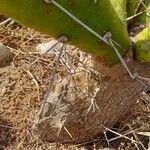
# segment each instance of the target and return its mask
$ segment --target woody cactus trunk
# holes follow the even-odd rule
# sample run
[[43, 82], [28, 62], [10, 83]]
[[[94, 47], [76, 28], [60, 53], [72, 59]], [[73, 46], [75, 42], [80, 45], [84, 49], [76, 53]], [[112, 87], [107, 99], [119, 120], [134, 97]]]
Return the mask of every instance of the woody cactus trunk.
[[[149, 47], [150, 39], [150, 34], [148, 34], [150, 30], [149, 25], [147, 25], [147, 28], [136, 36], [134, 41], [131, 41], [128, 35], [128, 27], [127, 16], [133, 15], [134, 10], [137, 9], [137, 1], [133, 2], [124, 0], [96, 0], [98, 1], [90, 0], [58, 0], [47, 3], [43, 0], [31, 0], [27, 1], [23, 0], [0, 0], [0, 11], [5, 14], [11, 17], [20, 23], [45, 33], [53, 37], [58, 38], [62, 35], [67, 36], [68, 42], [78, 47], [82, 50], [92, 55], [93, 59], [96, 64], [95, 67], [98, 71], [102, 72], [105, 77], [102, 81], [104, 86], [102, 91], [97, 92], [96, 97], [96, 102], [99, 108], [99, 111], [91, 112], [87, 114], [86, 112], [90, 105], [88, 101], [84, 100], [77, 101], [66, 110], [65, 111], [65, 116], [66, 120], [63, 125], [65, 127], [60, 131], [58, 137], [58, 131], [54, 119], [49, 119], [37, 125], [39, 137], [47, 141], [65, 143], [79, 143], [91, 141], [103, 134], [105, 127], [110, 128], [114, 126], [119, 120], [127, 114], [138, 99], [138, 95], [143, 89], [143, 85], [131, 78], [120, 63], [113, 46], [109, 42], [106, 36], [107, 31], [111, 33], [111, 38], [114, 42], [114, 45], [123, 58], [124, 56], [134, 49], [134, 57], [139, 58], [129, 62], [126, 62], [130, 70], [136, 70], [141, 76], [150, 77], [150, 66], [148, 62], [150, 62], [150, 51]], [[73, 19], [61, 9], [52, 3], [55, 2], [76, 17], [75, 19]], [[145, 14], [144, 13], [146, 19], [145, 24], [150, 24], [149, 23], [148, 8]], [[92, 30], [92, 32], [76, 21], [77, 18], [85, 25]], [[56, 117], [60, 116], [59, 120], [63, 120], [59, 111]], [[149, 6], [149, 1], [143, 1], [147, 7]], [[136, 22], [141, 22], [136, 18]]]

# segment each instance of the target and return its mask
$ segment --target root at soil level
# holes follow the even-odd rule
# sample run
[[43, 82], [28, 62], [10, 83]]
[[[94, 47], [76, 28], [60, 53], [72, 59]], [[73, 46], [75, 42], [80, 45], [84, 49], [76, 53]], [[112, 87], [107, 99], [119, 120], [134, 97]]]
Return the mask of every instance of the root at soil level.
[[[139, 93], [143, 92], [144, 86], [136, 80], [131, 79], [131, 78], [127, 73], [125, 69], [121, 65], [117, 65], [110, 68], [107, 68], [102, 66], [99, 68], [101, 72], [100, 82], [97, 87], [98, 89], [93, 101], [87, 97], [81, 98], [76, 99], [76, 101], [72, 102], [67, 94], [67, 89], [65, 95], [62, 95], [60, 90], [61, 99], [56, 102], [53, 101], [59, 95], [52, 96], [51, 94], [50, 100], [48, 104], [48, 109], [46, 106], [43, 117], [41, 122], [38, 122], [37, 128], [39, 137], [45, 141], [53, 142], [66, 143], [82, 143], [92, 141], [104, 133], [105, 127], [110, 128], [114, 126], [121, 118], [125, 116], [135, 104], [139, 97]], [[135, 61], [130, 64], [130, 69], [138, 72], [142, 76], [149, 78], [150, 76], [150, 69], [149, 64]], [[93, 106], [89, 109], [92, 102], [93, 102]], [[65, 98], [68, 101], [67, 106]], [[93, 107], [96, 109], [93, 111]], [[88, 82], [93, 82], [92, 80]], [[59, 108], [56, 106], [59, 105]]]

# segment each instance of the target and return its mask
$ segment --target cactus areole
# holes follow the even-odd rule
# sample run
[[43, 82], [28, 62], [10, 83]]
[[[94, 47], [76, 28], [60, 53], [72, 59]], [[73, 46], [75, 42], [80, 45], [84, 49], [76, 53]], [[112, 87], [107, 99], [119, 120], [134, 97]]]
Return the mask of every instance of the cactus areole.
[[[83, 50], [94, 55], [99, 56], [107, 63], [114, 63], [118, 62], [118, 58], [114, 50], [110, 45], [105, 42], [106, 40], [102, 37], [109, 31], [112, 35], [112, 39], [115, 41], [117, 48], [122, 55], [124, 55], [128, 49], [130, 44], [128, 35], [126, 27], [124, 23], [117, 14], [111, 2], [110, 1], [102, 0], [95, 2], [91, 0], [82, 1], [80, 0], [73, 1], [71, 0], [58, 0], [47, 3], [43, 0], [32, 0], [28, 1], [20, 0], [0, 0], [0, 11], [5, 14], [13, 18], [17, 21], [27, 26], [35, 29], [56, 38], [60, 37], [61, 35], [65, 35], [69, 38], [69, 43], [79, 47]], [[76, 18], [75, 20], [57, 6], [55, 5], [57, 4], [66, 10]], [[77, 21], [76, 20], [77, 19], [82, 22], [82, 25]], [[83, 24], [87, 26], [83, 26]], [[92, 32], [88, 30], [92, 30]]]

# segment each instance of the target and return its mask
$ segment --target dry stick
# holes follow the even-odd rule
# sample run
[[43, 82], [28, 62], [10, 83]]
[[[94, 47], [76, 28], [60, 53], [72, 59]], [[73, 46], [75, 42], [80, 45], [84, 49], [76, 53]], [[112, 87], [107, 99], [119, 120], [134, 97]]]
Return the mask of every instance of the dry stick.
[[18, 53], [16, 54], [22, 53], [20, 54], [26, 55], [26, 53], [20, 50], [15, 49], [9, 46], [5, 46], [12, 51], [14, 52], [12, 53]]
[[[79, 60], [77, 56], [69, 54], [70, 53], [67, 53], [69, 57], [73, 57], [71, 58], [78, 60], [78, 61], [82, 66], [83, 64], [83, 67], [87, 69], [87, 73], [89, 68], [91, 72], [100, 74], [100, 72], [99, 72], [96, 70], [94, 70], [96, 69], [90, 66], [87, 66], [86, 64]], [[101, 75], [102, 75], [103, 74], [101, 74]]]
[[5, 30], [10, 26], [14, 24], [15, 21], [13, 20], [9, 21], [11, 22], [3, 29]]
[[[39, 120], [41, 121], [36, 124], [40, 124], [40, 123], [45, 121], [51, 118], [54, 119], [56, 117], [52, 116], [53, 114], [49, 116], [44, 118], [43, 120], [43, 118]], [[64, 109], [62, 108], [69, 107], [67, 106], [69, 105], [65, 106], [61, 108], [58, 109]], [[53, 113], [54, 113], [54, 112], [53, 111]]]
[[[22, 51], [23, 50], [18, 50], [8, 46], [5, 46], [14, 52], [15, 53], [17, 53], [13, 59], [13, 63], [14, 61], [19, 54], [25, 55], [29, 55], [28, 54], [33, 57], [37, 60], [37, 59], [42, 61], [46, 63], [50, 62], [46, 59], [36, 56], [33, 55], [36, 54], [40, 54], [36, 52], [31, 52], [27, 53]], [[33, 66], [33, 64], [32, 62], [29, 67], [30, 68], [32, 64]]]
[[[137, 74], [139, 73], [134, 73], [134, 77], [135, 77], [137, 81], [144, 85], [146, 89], [145, 88], [144, 92], [148, 92], [150, 89], [150, 78], [142, 77]], [[141, 80], [147, 81], [148, 83], [148, 85], [147, 85], [142, 81]]]
[[107, 142], [108, 146], [110, 146], [110, 141], [109, 141], [107, 136], [106, 131], [104, 131], [104, 135]]
[[50, 94], [51, 89], [56, 73], [57, 67], [61, 57], [63, 51], [66, 46], [65, 42], [63, 42], [63, 44], [59, 54], [58, 55], [54, 64], [55, 64], [54, 67], [53, 72], [52, 70], [52, 75], [50, 77], [48, 81], [48, 85], [46, 91], [45, 97], [42, 105], [41, 106], [38, 116], [39, 118], [40, 119], [44, 109], [45, 105]]
[[62, 130], [63, 128], [65, 130], [68, 135], [69, 135], [72, 140], [74, 139], [70, 132], [68, 130], [64, 125], [66, 120], [58, 122], [55, 126], [51, 126], [54, 128], [58, 128], [57, 137], [59, 137], [60, 133]]
[[13, 127], [5, 125], [0, 125], [0, 127], [5, 128], [17, 130], [21, 130], [21, 128]]
[[140, 79], [145, 80], [149, 82], [150, 82], [150, 79], [148, 78], [142, 77], [138, 75], [136, 77]]
[[105, 127], [106, 132], [107, 131], [111, 131], [110, 132], [115, 134], [126, 139], [132, 141], [130, 142], [134, 142], [138, 144], [139, 144], [141, 143], [128, 137], [119, 133], [114, 131], [110, 129]]
[[98, 87], [97, 89], [96, 87], [95, 92], [90, 100], [91, 102], [91, 103], [88, 109], [86, 114], [88, 114], [92, 108], [93, 113], [94, 112], [97, 110], [95, 109], [100, 110], [96, 102], [95, 103], [96, 98], [95, 100], [97, 93], [98, 93], [100, 89]]
[[141, 12], [140, 12], [132, 16], [127, 18], [126, 21], [128, 21], [144, 13], [145, 12], [147, 11], [143, 11]]
[[0, 23], [0, 27], [1, 26], [11, 21], [13, 19], [9, 18]]
[[141, 2], [139, 3], [143, 3], [142, 4], [145, 9], [146, 15], [150, 17], [150, 11], [149, 11], [147, 6], [146, 5], [143, 1], [144, 0], [138, 0]]
[[[130, 124], [128, 124], [129, 129], [131, 130], [135, 138], [140, 144], [144, 150], [146, 150], [145, 146], [144, 146], [137, 136], [135, 132], [132, 128]], [[139, 149], [136, 143], [133, 144], [135, 144], [135, 148], [136, 146], [138, 150]]]
[[[109, 139], [109, 142], [111, 142], [119, 139], [123, 137], [119, 135], [119, 136]], [[130, 131], [124, 134], [122, 135], [126, 136], [134, 132], [132, 131]], [[133, 130], [136, 131], [138, 129]]]
[[71, 138], [72, 139], [74, 139], [70, 132], [68, 130], [64, 125], [63, 127], [64, 129]]
[[[69, 69], [69, 72], [71, 72], [71, 68], [69, 66], [66, 62], [65, 60], [67, 59], [62, 57], [64, 56], [62, 56], [60, 60], [61, 63], [63, 63], [61, 64], [65, 66], [68, 71]], [[55, 50], [58, 54], [58, 50], [56, 49]]]
[[36, 79], [33, 74], [29, 71], [23, 68], [23, 70], [29, 74], [29, 75], [33, 80], [37, 88], [38, 100], [39, 102], [40, 100], [40, 92], [39, 85]]
[[32, 36], [26, 40], [26, 41], [21, 44], [22, 45], [28, 44], [27, 43], [35, 38], [35, 35], [34, 35]]
[[147, 8], [144, 2], [142, 1], [144, 0], [139, 0], [139, 1], [143, 6], [147, 11]]

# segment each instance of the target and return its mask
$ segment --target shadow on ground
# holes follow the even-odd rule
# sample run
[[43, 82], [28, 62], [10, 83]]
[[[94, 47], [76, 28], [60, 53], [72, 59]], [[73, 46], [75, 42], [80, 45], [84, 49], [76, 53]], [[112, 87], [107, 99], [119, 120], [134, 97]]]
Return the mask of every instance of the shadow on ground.
[[16, 139], [14, 135], [16, 135], [14, 133], [15, 131], [12, 126], [13, 126], [12, 123], [6, 120], [1, 117], [0, 118], [0, 150], [2, 150], [13, 144], [13, 143], [15, 140]]

